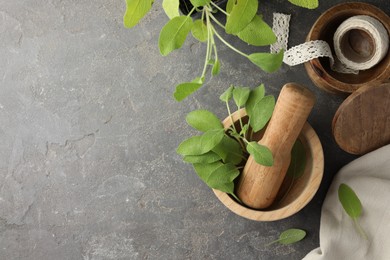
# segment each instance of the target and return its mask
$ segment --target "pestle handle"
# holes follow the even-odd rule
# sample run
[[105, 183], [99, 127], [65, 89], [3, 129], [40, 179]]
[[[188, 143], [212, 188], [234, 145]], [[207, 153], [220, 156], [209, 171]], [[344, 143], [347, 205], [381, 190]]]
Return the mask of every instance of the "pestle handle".
[[269, 167], [258, 164], [251, 155], [250, 156], [241, 174], [237, 188], [237, 195], [243, 203], [250, 207], [257, 209], [266, 208], [272, 204], [276, 196], [283, 181], [291, 160], [291, 150], [300, 133], [315, 102], [315, 96], [311, 91], [295, 83], [287, 83], [282, 89], [279, 96], [271, 119], [268, 125], [263, 137], [258, 143], [266, 146], [271, 150], [274, 160], [273, 166]]

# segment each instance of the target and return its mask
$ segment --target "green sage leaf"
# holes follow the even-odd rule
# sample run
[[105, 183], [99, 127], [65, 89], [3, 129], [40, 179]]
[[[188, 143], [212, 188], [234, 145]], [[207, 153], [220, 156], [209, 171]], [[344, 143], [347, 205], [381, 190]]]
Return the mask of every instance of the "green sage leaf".
[[362, 205], [358, 197], [351, 187], [343, 183], [339, 186], [338, 192], [338, 196], [341, 203], [344, 209], [349, 216], [353, 219], [357, 219], [361, 215], [362, 211]]
[[[234, 182], [230, 182], [228, 183], [221, 183], [215, 184], [213, 189], [216, 189], [226, 193], [230, 194], [234, 196]], [[239, 176], [239, 172], [237, 169], [234, 173], [238, 174]]]
[[195, 19], [193, 26], [191, 30], [191, 32], [194, 38], [201, 42], [205, 42], [208, 38], [208, 31], [207, 27], [201, 19], [197, 19], [196, 21]]
[[258, 53], [250, 54], [248, 57], [250, 61], [259, 67], [263, 70], [267, 72], [273, 72], [277, 70], [281, 65], [283, 61], [283, 55], [284, 53], [282, 49], [280, 52], [276, 54], [268, 53]]
[[270, 26], [266, 23], [265, 23], [261, 17], [261, 16], [256, 15], [248, 25], [240, 32], [237, 35], [240, 39], [249, 44], [256, 46], [264, 46], [272, 44], [276, 42], [276, 37]]
[[233, 192], [234, 185], [233, 181], [240, 173], [234, 165], [230, 163], [225, 164], [221, 162], [213, 162], [215, 163], [203, 164], [195, 163], [194, 166], [195, 171], [198, 175], [209, 187], [213, 189], [217, 189], [227, 193]]
[[298, 229], [289, 229], [281, 233], [279, 240], [279, 243], [286, 245], [294, 243], [300, 241], [306, 236], [306, 232], [304, 230]]
[[136, 25], [148, 12], [151, 8], [154, 1], [155, 0], [126, 0], [126, 10], [123, 18], [124, 26], [128, 28], [130, 28]]
[[197, 164], [193, 164], [194, 169], [197, 174], [204, 183], [206, 183], [210, 188], [210, 185], [208, 185], [208, 181], [210, 177], [210, 176], [215, 170], [223, 165], [223, 163], [218, 161], [216, 162], [207, 164], [201, 163]]
[[219, 155], [212, 151], [199, 155], [187, 155], [183, 157], [183, 159], [185, 162], [192, 163], [199, 163], [206, 164], [215, 162], [221, 160], [221, 158]]
[[224, 164], [213, 171], [211, 175], [209, 177], [208, 182], [207, 184], [212, 188], [220, 190], [220, 191], [232, 194], [234, 193], [234, 179], [238, 177], [240, 173], [238, 169], [232, 164], [228, 163], [229, 164]]
[[240, 107], [244, 106], [248, 99], [250, 94], [250, 88], [246, 87], [235, 87], [233, 90], [233, 98], [237, 106]]
[[225, 164], [220, 162], [213, 162], [215, 163], [203, 164], [193, 164], [195, 171], [204, 183], [206, 183], [210, 188], [219, 190], [231, 194], [233, 197], [238, 198], [234, 194], [234, 179], [241, 173], [233, 164], [229, 163]]
[[358, 220], [362, 213], [362, 205], [359, 199], [353, 189], [347, 185], [343, 183], [339, 186], [338, 192], [338, 196], [341, 203], [343, 207], [346, 212], [352, 219], [358, 232], [364, 239], [368, 240], [368, 237], [364, 230], [359, 223]]
[[223, 162], [227, 163], [231, 163], [235, 165], [239, 164], [243, 159], [243, 152], [241, 147], [239, 143], [235, 140], [225, 135], [220, 143], [213, 148], [212, 151], [217, 154], [219, 155]]
[[237, 2], [237, 0], [228, 0], [227, 4], [226, 5], [226, 11], [229, 15], [230, 14], [234, 6]]
[[210, 151], [217, 145], [219, 144], [224, 136], [224, 130], [222, 129], [213, 129], [215, 130], [210, 130], [200, 136], [194, 136], [190, 138], [185, 140], [181, 143], [180, 144], [177, 149], [177, 153], [184, 156], [189, 155], [199, 155], [204, 154]]
[[220, 167], [216, 168], [210, 176], [208, 182], [212, 188], [217, 188], [218, 190], [218, 186], [223, 183], [233, 183], [234, 180], [238, 177], [239, 173], [239, 172], [235, 166], [236, 165], [234, 165], [230, 163], [225, 163], [227, 164], [222, 164]]
[[251, 90], [249, 97], [245, 105], [248, 113], [248, 109], [253, 109], [256, 104], [265, 96], [265, 89], [264, 84], [262, 84], [255, 88], [256, 89]]
[[201, 79], [200, 78], [198, 82], [187, 82], [177, 85], [174, 93], [174, 97], [177, 101], [181, 101], [183, 100], [190, 95], [200, 88], [203, 84]]
[[275, 240], [268, 244], [269, 245], [279, 242], [280, 244], [287, 245], [295, 243], [301, 241], [306, 235], [306, 231], [305, 231], [301, 229], [297, 229], [293, 228], [294, 229], [289, 229], [285, 231], [280, 234], [279, 239]]
[[251, 90], [249, 97], [245, 105], [245, 108], [247, 113], [249, 117], [253, 116], [253, 114], [254, 110], [257, 105], [263, 98], [265, 94], [265, 89], [264, 84], [262, 84], [255, 88], [256, 89]]
[[273, 96], [269, 95], [264, 97], [260, 100], [256, 102], [251, 101], [250, 105], [247, 104], [246, 108], [248, 114], [250, 118], [250, 125], [251, 125], [254, 132], [256, 132], [260, 130], [267, 124], [271, 117], [273, 113], [275, 105], [275, 99]]
[[304, 172], [306, 165], [306, 155], [305, 148], [300, 140], [298, 139], [294, 144], [291, 153], [291, 161], [288, 169], [286, 174], [292, 178], [296, 179], [302, 176]]
[[219, 74], [220, 72], [220, 63], [218, 59], [217, 59], [213, 65], [212, 71], [212, 75], [215, 76]]
[[229, 16], [227, 18], [226, 27], [225, 25], [225, 30], [227, 33], [235, 35], [242, 31], [251, 22], [253, 18], [256, 14], [258, 7], [258, 0], [237, 0], [235, 4], [233, 6]]
[[194, 164], [194, 168], [199, 177], [211, 188], [221, 190], [219, 191], [225, 192], [230, 194], [234, 194], [234, 180], [240, 173], [238, 169], [232, 164], [228, 163], [229, 164], [224, 164], [220, 162], [216, 162], [211, 164]]
[[227, 102], [232, 98], [233, 94], [234, 86], [232, 85], [220, 96], [220, 100], [224, 102]]
[[199, 131], [205, 132], [210, 130], [217, 129], [223, 129], [223, 126], [221, 122], [216, 115], [211, 112], [207, 110], [194, 110], [187, 115], [186, 118], [187, 123], [194, 128]]
[[291, 159], [289, 167], [287, 171], [286, 175], [290, 177], [290, 182], [289, 186], [287, 190], [284, 194], [280, 201], [282, 201], [286, 198], [287, 198], [290, 191], [294, 184], [295, 180], [299, 178], [304, 174], [306, 165], [306, 155], [305, 148], [301, 141], [297, 139], [293, 146], [291, 153]]
[[171, 19], [172, 19], [175, 17], [180, 16], [179, 9], [179, 0], [163, 0], [162, 6], [167, 16]]
[[199, 7], [204, 6], [208, 4], [210, 4], [211, 0], [190, 0], [191, 4], [195, 7]]
[[187, 16], [177, 16], [167, 22], [162, 29], [160, 33], [159, 40], [159, 45], [160, 53], [164, 56], [168, 55], [171, 52], [176, 49], [181, 48], [188, 34], [191, 30], [193, 23], [192, 18]]
[[256, 162], [262, 165], [267, 166], [272, 166], [273, 164], [273, 159], [272, 152], [265, 146], [261, 145], [256, 142], [252, 141], [247, 144], [247, 150], [254, 158]]
[[287, 0], [291, 3], [298, 6], [310, 9], [314, 9], [318, 7], [319, 3], [318, 0]]

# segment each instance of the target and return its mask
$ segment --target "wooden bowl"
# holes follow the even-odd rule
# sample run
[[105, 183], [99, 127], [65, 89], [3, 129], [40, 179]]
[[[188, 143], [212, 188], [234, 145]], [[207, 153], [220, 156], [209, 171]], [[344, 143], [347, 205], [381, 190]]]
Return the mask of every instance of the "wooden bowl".
[[[380, 63], [370, 69], [359, 71], [359, 74], [348, 74], [340, 73], [330, 70], [329, 58], [317, 58], [305, 63], [306, 70], [309, 76], [315, 85], [323, 89], [332, 93], [343, 94], [348, 94], [353, 92], [363, 86], [373, 86], [378, 85], [390, 77], [390, 53], [389, 51]], [[368, 15], [380, 21], [384, 25], [390, 36], [390, 17], [380, 9], [370, 4], [354, 2], [340, 4], [333, 7], [324, 12], [317, 20], [312, 27], [307, 37], [306, 41], [321, 40], [326, 41], [330, 46], [333, 52], [333, 36], [336, 30], [342, 22], [351, 17], [357, 15]]]
[[[232, 211], [237, 214], [248, 219], [259, 221], [270, 221], [279, 220], [291, 216], [299, 211], [312, 199], [319, 187], [323, 176], [324, 162], [322, 146], [317, 135], [311, 126], [306, 122], [300, 134], [299, 138], [305, 148], [306, 154], [306, 166], [303, 175], [294, 181], [291, 187], [292, 178], [286, 177], [275, 201], [269, 208], [260, 210], [252, 209], [243, 205], [238, 202], [228, 194], [214, 189], [214, 193], [223, 204]], [[237, 120], [241, 117], [245, 123], [248, 119], [245, 108], [233, 113], [233, 120], [238, 128]], [[232, 125], [230, 117], [228, 117], [223, 122], [225, 129]], [[257, 133], [253, 139], [257, 140], [261, 139], [262, 133]], [[289, 189], [288, 194], [285, 193]]]

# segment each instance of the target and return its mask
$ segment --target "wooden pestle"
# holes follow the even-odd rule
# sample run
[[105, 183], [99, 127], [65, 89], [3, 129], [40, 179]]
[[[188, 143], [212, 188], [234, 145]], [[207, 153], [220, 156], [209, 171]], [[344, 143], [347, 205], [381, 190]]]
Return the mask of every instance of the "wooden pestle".
[[300, 133], [315, 102], [315, 96], [311, 91], [295, 83], [289, 83], [284, 85], [281, 91], [276, 104], [275, 109], [263, 137], [258, 143], [266, 146], [272, 151], [274, 162], [273, 166], [264, 166], [257, 163], [252, 156], [250, 156], [240, 176], [236, 192], [241, 201], [248, 206], [255, 209], [260, 209], [268, 207], [272, 204], [278, 192], [283, 181], [291, 160], [291, 150]]

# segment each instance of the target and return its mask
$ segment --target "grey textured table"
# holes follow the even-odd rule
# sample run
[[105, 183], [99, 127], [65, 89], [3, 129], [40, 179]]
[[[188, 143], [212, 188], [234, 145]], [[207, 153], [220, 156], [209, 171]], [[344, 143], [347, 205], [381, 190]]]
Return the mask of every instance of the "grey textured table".
[[[221, 45], [219, 52], [223, 66], [221, 74], [208, 82], [205, 87], [183, 102], [178, 103], [171, 98], [175, 84], [185, 80], [190, 80], [199, 74], [205, 47], [189, 37], [183, 48], [164, 58], [159, 55], [157, 44], [159, 30], [167, 20], [161, 8], [161, 1], [157, 1], [151, 13], [133, 30], [123, 29], [122, 18], [125, 8], [125, 0], [104, 1], [66, 0], [0, 0], [0, 259], [291, 259], [299, 259], [320, 244], [318, 237], [321, 205], [333, 177], [341, 167], [354, 158], [337, 148], [331, 133], [331, 119], [343, 98], [320, 91], [310, 81], [302, 65], [294, 67], [284, 66], [274, 74], [263, 73], [248, 61]], [[321, 139], [325, 157], [324, 179], [318, 192], [310, 204], [297, 214], [284, 220], [268, 223], [254, 222], [237, 216], [224, 207], [207, 187], [198, 178], [189, 165], [183, 163], [175, 150], [180, 141], [194, 133], [185, 123], [185, 115], [193, 109], [204, 108], [212, 110], [222, 118], [227, 116], [217, 97], [231, 84], [255, 86], [262, 82], [266, 84], [268, 93], [278, 95], [282, 84], [291, 81], [302, 83], [314, 91], [318, 100], [309, 120]], [[272, 11], [291, 13], [290, 46], [303, 42], [310, 27], [322, 12], [336, 3], [345, 1], [320, 1], [320, 8], [310, 11], [298, 8], [282, 0], [261, 1], [260, 10], [268, 22], [272, 23]], [[265, 247], [266, 243], [276, 238], [281, 231], [293, 227], [305, 229], [309, 234], [302, 242], [288, 246], [276, 245]], [[390, 7], [387, 0], [367, 1], [390, 13]], [[227, 39], [248, 53], [257, 49], [248, 46], [231, 37]]]

